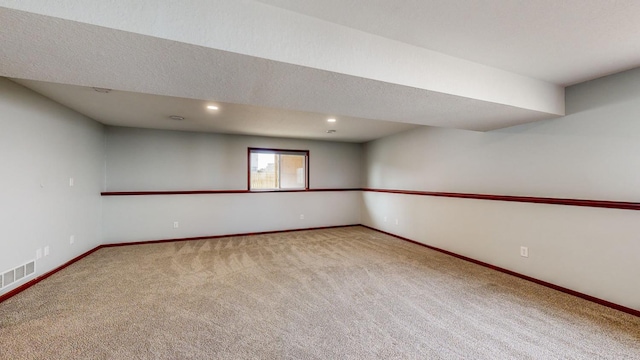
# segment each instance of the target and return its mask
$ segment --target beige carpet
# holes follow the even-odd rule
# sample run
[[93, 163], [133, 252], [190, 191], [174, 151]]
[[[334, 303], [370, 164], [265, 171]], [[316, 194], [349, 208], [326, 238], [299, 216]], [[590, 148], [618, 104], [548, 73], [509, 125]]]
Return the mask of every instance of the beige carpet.
[[0, 305], [0, 359], [185, 359], [603, 359], [640, 359], [640, 319], [415, 245], [360, 227], [345, 228], [102, 249]]

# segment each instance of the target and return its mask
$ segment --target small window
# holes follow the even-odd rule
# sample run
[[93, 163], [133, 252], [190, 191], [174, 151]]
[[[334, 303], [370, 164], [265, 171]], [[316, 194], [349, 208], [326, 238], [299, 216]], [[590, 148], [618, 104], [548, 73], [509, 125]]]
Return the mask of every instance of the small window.
[[255, 191], [266, 190], [303, 190], [308, 189], [308, 164], [309, 152], [300, 150], [287, 150], [267, 149], [249, 148], [249, 190]]

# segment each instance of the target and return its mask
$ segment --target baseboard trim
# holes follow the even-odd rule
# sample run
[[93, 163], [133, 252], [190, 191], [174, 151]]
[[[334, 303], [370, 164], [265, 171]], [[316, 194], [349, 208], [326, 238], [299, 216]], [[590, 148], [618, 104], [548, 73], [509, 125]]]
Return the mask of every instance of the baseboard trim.
[[522, 274], [468, 257], [429, 245], [394, 234], [365, 225], [360, 225], [371, 230], [378, 232], [409, 242], [467, 261], [481, 266], [526, 280], [549, 288], [593, 302], [637, 317], [640, 317], [640, 310], [638, 310], [617, 304], [576, 291], [557, 285]]
[[397, 238], [424, 247], [485, 267], [541, 285], [567, 294], [571, 295], [638, 317], [640, 317], [640, 310], [638, 310], [617, 304], [582, 293], [557, 285], [490, 264], [465, 256], [432, 246], [391, 233], [361, 224], [352, 224], [350, 225], [344, 225], [306, 228], [259, 232], [218, 235], [154, 240], [133, 242], [102, 244], [72, 259], [50, 271], [25, 283], [14, 289], [4, 294], [0, 295], [0, 303], [1, 303], [33, 286], [74, 263], [103, 248], [164, 243], [186, 241], [209, 239], [238, 236], [251, 236], [280, 233], [339, 228], [359, 226]]
[[316, 230], [347, 227], [360, 226], [360, 224], [352, 224], [348, 225], [344, 225], [304, 228], [260, 232], [232, 234], [220, 235], [204, 236], [184, 238], [178, 238], [155, 240], [119, 243], [103, 244], [96, 247], [72, 259], [44, 274], [31, 280], [4, 294], [0, 295], [0, 303], [1, 303], [33, 286], [74, 263], [103, 248], [127, 246], [132, 245], [140, 245], [164, 243], [196, 240], [209, 239], [238, 236], [251, 236], [269, 234], [294, 232], [301, 231]]
[[8, 292], [4, 294], [0, 295], [0, 303], [35, 285], [63, 269], [78, 261], [100, 249], [102, 245], [96, 247], [72, 259], [48, 272], [29, 281]]
[[294, 232], [302, 231], [315, 230], [338, 228], [360, 226], [360, 224], [352, 224], [348, 225], [342, 225], [318, 227], [302, 228], [270, 231], [246, 233], [227, 234], [221, 235], [203, 236], [183, 238], [177, 238], [153, 240], [132, 242], [110, 243], [101, 245], [102, 248], [126, 246], [131, 245], [140, 245], [155, 244], [173, 242], [187, 241], [209, 239], [215, 239], [227, 237], [242, 236], [252, 236], [270, 234]]

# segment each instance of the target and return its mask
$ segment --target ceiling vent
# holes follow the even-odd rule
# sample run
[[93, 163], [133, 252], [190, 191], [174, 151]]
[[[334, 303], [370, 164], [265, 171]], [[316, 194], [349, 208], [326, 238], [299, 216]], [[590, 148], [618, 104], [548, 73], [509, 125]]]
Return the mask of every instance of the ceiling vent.
[[111, 89], [103, 88], [93, 87], [93, 90], [100, 93], [108, 93], [112, 90]]

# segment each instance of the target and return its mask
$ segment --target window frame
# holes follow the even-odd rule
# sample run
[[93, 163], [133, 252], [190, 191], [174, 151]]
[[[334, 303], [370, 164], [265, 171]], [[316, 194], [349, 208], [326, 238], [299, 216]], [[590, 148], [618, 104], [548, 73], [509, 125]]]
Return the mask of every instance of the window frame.
[[[268, 148], [248, 147], [247, 154], [247, 190], [250, 192], [284, 192], [305, 191], [309, 190], [310, 178], [309, 176], [310, 172], [309, 166], [310, 160], [310, 154], [309, 150], [281, 149]], [[288, 188], [252, 189], [251, 186], [251, 157], [252, 153], [261, 153], [281, 155], [300, 155], [305, 157], [304, 167], [305, 167], [304, 175], [305, 179], [305, 183], [304, 187], [298, 188]], [[278, 164], [279, 171], [281, 169], [280, 164]], [[279, 174], [277, 178], [281, 178]]]

